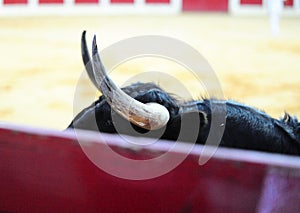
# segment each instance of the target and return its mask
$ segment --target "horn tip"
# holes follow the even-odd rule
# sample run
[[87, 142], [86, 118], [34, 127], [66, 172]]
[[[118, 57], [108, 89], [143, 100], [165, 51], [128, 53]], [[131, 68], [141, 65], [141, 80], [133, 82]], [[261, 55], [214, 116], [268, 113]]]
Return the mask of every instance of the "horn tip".
[[82, 33], [82, 37], [81, 35], [82, 41], [85, 40], [86, 35], [86, 31], [85, 29]]
[[159, 129], [165, 126], [168, 122], [170, 118], [170, 116], [169, 112], [166, 107], [163, 106], [157, 103], [146, 103], [147, 106], [152, 107], [150, 108], [154, 111], [152, 112], [156, 112], [157, 118], [153, 120], [155, 121], [150, 123], [150, 129], [153, 130]]
[[96, 38], [96, 35], [94, 35], [93, 40], [92, 47], [92, 51], [93, 55], [97, 54], [98, 50]]

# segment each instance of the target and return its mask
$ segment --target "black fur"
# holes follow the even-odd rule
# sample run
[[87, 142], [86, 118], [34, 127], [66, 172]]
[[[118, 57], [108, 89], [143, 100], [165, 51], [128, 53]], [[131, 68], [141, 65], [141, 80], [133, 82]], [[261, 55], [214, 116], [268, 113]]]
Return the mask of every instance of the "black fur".
[[[99, 99], [76, 116], [68, 128], [74, 128], [74, 126], [84, 129], [91, 129], [88, 122], [84, 122], [84, 125], [80, 125], [93, 111], [99, 131], [110, 133], [119, 133], [133, 135], [140, 135], [147, 132], [146, 137], [159, 137], [163, 139], [176, 140], [191, 142], [195, 141], [199, 144], [204, 144], [207, 138], [210, 129], [212, 116], [211, 103], [215, 104], [214, 114], [222, 116], [222, 107], [218, 108], [221, 103], [225, 103], [226, 109], [226, 125], [220, 124], [220, 128], [225, 128], [223, 136], [220, 145], [225, 147], [229, 147], [278, 153], [296, 155], [300, 155], [300, 124], [296, 117], [292, 117], [287, 114], [280, 120], [273, 118], [261, 111], [251, 107], [232, 101], [224, 101], [203, 99], [182, 103], [153, 83], [138, 83], [122, 88], [122, 90], [132, 97], [139, 101], [144, 103], [155, 102], [164, 106], [168, 109], [170, 116], [169, 122], [164, 130], [148, 131], [135, 126], [132, 123], [133, 129], [128, 127], [128, 122], [113, 112], [103, 96], [99, 97]], [[196, 105], [198, 110], [190, 110], [190, 105]], [[182, 129], [181, 125], [184, 120], [186, 125]], [[197, 127], [196, 138], [195, 135], [195, 127]], [[117, 131], [113, 122], [118, 126]], [[182, 135], [178, 134], [182, 131]]]

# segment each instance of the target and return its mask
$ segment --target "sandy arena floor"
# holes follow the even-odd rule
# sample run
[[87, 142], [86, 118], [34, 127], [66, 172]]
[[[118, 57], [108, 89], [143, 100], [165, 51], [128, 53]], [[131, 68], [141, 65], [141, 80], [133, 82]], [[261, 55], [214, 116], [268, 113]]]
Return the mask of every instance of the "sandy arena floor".
[[[93, 33], [97, 33], [100, 50], [120, 40], [140, 35], [163, 35], [179, 39], [196, 48], [208, 61], [215, 71], [222, 86], [225, 97], [240, 101], [264, 110], [273, 116], [278, 117], [282, 116], [284, 111], [300, 116], [300, 18], [282, 18], [281, 23], [281, 33], [279, 37], [270, 37], [267, 17], [233, 17], [225, 15], [207, 15], [186, 14], [178, 16], [161, 16], [157, 17], [135, 16], [62, 17], [0, 18], [0, 53], [1, 57], [0, 70], [0, 120], [17, 123], [60, 129], [64, 129], [73, 118], [73, 100], [79, 78], [84, 69], [81, 59], [80, 50], [80, 39], [81, 33], [84, 29], [88, 31], [88, 41], [91, 41]], [[204, 93], [197, 80], [188, 71], [174, 63], [163, 59], [144, 58], [132, 60], [116, 68], [112, 73], [112, 77], [120, 86], [129, 81], [141, 80], [136, 75], [149, 71], [158, 71], [174, 77], [181, 82], [190, 92], [194, 98]], [[167, 79], [156, 79], [155, 76], [145, 75], [143, 79], [158, 81], [166, 89], [171, 92], [182, 95], [178, 84]], [[83, 106], [87, 104], [83, 96], [94, 97], [95, 91], [92, 86], [92, 90], [82, 91], [83, 101], [77, 105]], [[84, 81], [86, 85], [90, 85], [88, 81]]]

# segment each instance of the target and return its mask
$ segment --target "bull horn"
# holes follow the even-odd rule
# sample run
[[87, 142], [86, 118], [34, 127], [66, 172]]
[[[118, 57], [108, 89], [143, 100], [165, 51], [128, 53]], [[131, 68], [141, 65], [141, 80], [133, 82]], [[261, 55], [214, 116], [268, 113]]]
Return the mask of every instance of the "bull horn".
[[[110, 79], [100, 58], [98, 51], [96, 40], [96, 36], [94, 36], [92, 47], [92, 65], [89, 66], [90, 71], [93, 70], [93, 75], [88, 76], [93, 76], [94, 80], [93, 82], [106, 98], [106, 100], [114, 111], [132, 123], [144, 129], [150, 130], [154, 130], [159, 129], [165, 126], [169, 120], [169, 113], [167, 109], [163, 106], [159, 104], [155, 103], [147, 103], [145, 104], [138, 101], [128, 95], [124, 92]], [[88, 55], [87, 48], [85, 48], [86, 52], [82, 53], [84, 55]], [[85, 34], [83, 34], [84, 43], [86, 43]]]
[[81, 53], [84, 64], [89, 78], [95, 87], [98, 89], [97, 83], [94, 75], [93, 66], [88, 50], [85, 37], [86, 35], [86, 31], [83, 31], [81, 39]]

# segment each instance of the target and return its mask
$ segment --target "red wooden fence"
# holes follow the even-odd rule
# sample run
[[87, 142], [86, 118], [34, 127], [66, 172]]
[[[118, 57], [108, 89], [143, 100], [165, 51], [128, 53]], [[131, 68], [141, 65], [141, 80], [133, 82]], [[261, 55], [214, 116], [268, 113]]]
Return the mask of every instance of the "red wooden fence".
[[[97, 167], [86, 157], [77, 141], [76, 136], [73, 132], [62, 132], [16, 126], [0, 123], [0, 211], [9, 212], [256, 212], [300, 212], [300, 158], [287, 156], [248, 151], [219, 148], [214, 157], [203, 166], [198, 166], [198, 159], [203, 147], [197, 145], [182, 163], [172, 171], [162, 176], [153, 179], [136, 181], [118, 178], [106, 173]], [[132, 159], [142, 159], [164, 151], [172, 146], [173, 142], [159, 141], [155, 147], [151, 147], [138, 151], [124, 147], [124, 140], [120, 137], [113, 135], [104, 135], [108, 144], [114, 149]], [[105, 145], [103, 141], [99, 141], [96, 134], [88, 132], [82, 132], [83, 138], [92, 150], [102, 149]], [[183, 154], [179, 149], [171, 153], [175, 158]], [[110, 163], [112, 167], [119, 167], [112, 159]], [[135, 168], [124, 168], [125, 172]]]

